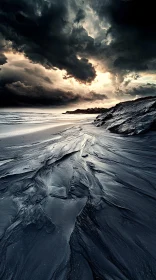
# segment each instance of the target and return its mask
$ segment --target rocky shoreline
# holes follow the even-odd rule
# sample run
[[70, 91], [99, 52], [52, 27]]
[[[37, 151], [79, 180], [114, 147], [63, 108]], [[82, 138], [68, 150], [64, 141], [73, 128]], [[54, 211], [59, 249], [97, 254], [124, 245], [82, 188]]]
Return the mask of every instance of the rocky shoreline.
[[107, 110], [105, 114], [98, 115], [94, 122], [94, 124], [98, 127], [103, 126], [103, 127], [111, 132], [120, 134], [131, 135], [135, 135], [144, 133], [150, 131], [156, 130], [156, 97], [148, 97], [144, 98], [141, 98], [133, 101], [129, 101], [120, 103], [113, 107]]
[[105, 113], [109, 110], [106, 108], [102, 108], [94, 107], [96, 108], [81, 109], [77, 109], [73, 111], [67, 111], [64, 113], [62, 114], [100, 114]]

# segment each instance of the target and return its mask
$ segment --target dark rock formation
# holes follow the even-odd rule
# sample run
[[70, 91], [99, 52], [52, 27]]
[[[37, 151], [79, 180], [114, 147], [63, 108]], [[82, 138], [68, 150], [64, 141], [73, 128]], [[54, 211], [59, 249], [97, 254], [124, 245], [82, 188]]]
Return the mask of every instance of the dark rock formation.
[[77, 109], [73, 111], [65, 111], [67, 112], [62, 114], [100, 114], [105, 113], [109, 110], [106, 108], [102, 108], [94, 107], [96, 108], [81, 109]]
[[149, 131], [156, 130], [156, 97], [148, 97], [144, 98], [141, 98], [133, 101], [129, 101], [117, 104], [117, 105], [107, 110], [104, 114], [97, 116], [97, 117], [93, 123], [97, 126], [102, 126], [108, 130], [114, 133], [124, 134], [128, 135], [132, 135], [141, 134]]

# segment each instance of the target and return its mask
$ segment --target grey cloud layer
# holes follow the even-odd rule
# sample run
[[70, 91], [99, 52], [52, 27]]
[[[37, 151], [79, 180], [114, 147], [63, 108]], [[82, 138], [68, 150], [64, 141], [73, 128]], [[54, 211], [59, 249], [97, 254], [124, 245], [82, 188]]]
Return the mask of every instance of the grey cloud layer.
[[108, 97], [104, 94], [98, 94], [92, 91], [88, 91], [88, 93], [84, 94], [72, 91], [72, 89], [59, 89], [60, 85], [57, 80], [57, 76], [47, 76], [48, 71], [38, 65], [33, 65], [27, 60], [21, 60], [19, 61], [8, 61], [8, 63], [2, 67], [0, 74], [0, 107], [21, 106], [32, 106], [30, 105], [39, 106], [56, 106], [65, 105], [70, 103], [89, 102], [98, 100], [100, 101], [105, 99]]
[[[66, 78], [73, 77], [79, 81], [85, 83], [90, 83], [96, 78], [96, 71], [92, 64], [89, 60], [92, 58], [103, 63], [105, 70], [110, 72], [114, 84], [117, 88], [121, 83], [125, 86], [129, 86], [131, 80], [135, 79], [136, 75], [131, 75], [128, 81], [124, 79], [130, 74], [135, 73], [152, 71], [154, 74], [156, 69], [156, 32], [155, 9], [155, 0], [150, 0], [147, 2], [139, 0], [104, 0], [87, 0], [83, 1], [79, 0], [46, 0], [0, 0], [0, 30], [3, 37], [0, 37], [0, 65], [6, 64], [6, 58], [3, 51], [8, 47], [3, 43], [12, 41], [12, 48], [17, 51], [22, 52], [33, 62], [41, 64], [47, 68], [58, 68], [67, 72]], [[89, 35], [84, 26], [91, 26], [96, 28], [94, 34]], [[40, 78], [51, 85], [52, 81], [48, 77]], [[18, 82], [18, 79], [13, 79], [10, 83]], [[88, 24], [84, 24], [88, 19]], [[24, 70], [29, 72], [29, 69]]]
[[90, 0], [92, 7], [96, 14], [98, 14], [100, 21], [109, 23], [110, 27], [107, 31], [107, 38], [110, 38], [110, 41], [108, 45], [104, 47], [104, 53], [110, 59], [107, 59], [108, 67], [113, 73], [123, 76], [130, 72], [135, 71], [147, 71], [151, 69], [156, 70], [156, 32], [155, 9], [155, 1], [153, 0], [146, 1], [136, 0], [108, 0], [104, 1], [98, 0]]
[[30, 106], [58, 106], [70, 104], [70, 103], [87, 102], [107, 99], [107, 96], [103, 94], [98, 94], [94, 92], [89, 92], [89, 93], [82, 96], [83, 95], [76, 94], [70, 91], [64, 91], [56, 88], [52, 88], [52, 89], [41, 86], [30, 85], [23, 83], [20, 81], [16, 82], [10, 83], [2, 87], [0, 87], [0, 94], [1, 98], [0, 107], [25, 106], [23, 107]]
[[[49, 1], [40, 0], [36, 1], [26, 0], [13, 0], [15, 1], [7, 0], [0, 0], [0, 19], [1, 31], [3, 35], [7, 40], [11, 40], [13, 44], [13, 48], [17, 51], [21, 51], [25, 53], [26, 56], [34, 62], [43, 64], [47, 68], [57, 67], [60, 69], [65, 69], [68, 75], [73, 77], [83, 82], [91, 82], [96, 76], [95, 70], [91, 63], [85, 58], [78, 59], [75, 47], [72, 43], [72, 33], [74, 21], [79, 23], [84, 17], [84, 11], [78, 7], [74, 2], [70, 6], [70, 1], [65, 0]], [[72, 14], [73, 18], [71, 22], [69, 20]]]
[[6, 47], [6, 43], [2, 35], [1, 34], [0, 32], [0, 66], [6, 63], [7, 61], [7, 59], [3, 52], [5, 51]]

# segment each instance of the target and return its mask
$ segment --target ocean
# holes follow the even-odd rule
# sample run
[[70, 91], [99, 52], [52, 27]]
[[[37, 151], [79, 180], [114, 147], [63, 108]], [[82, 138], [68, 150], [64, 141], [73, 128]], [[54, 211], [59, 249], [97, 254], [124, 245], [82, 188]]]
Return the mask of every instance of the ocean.
[[36, 109], [38, 108], [32, 109], [27, 108], [25, 109], [10, 109], [0, 110], [0, 139], [2, 138], [14, 136], [19, 135], [24, 135], [26, 134], [44, 130], [49, 128], [53, 128], [64, 125], [70, 125], [85, 119], [93, 119], [97, 116], [95, 115], [71, 115], [61, 114], [66, 110], [58, 109]]

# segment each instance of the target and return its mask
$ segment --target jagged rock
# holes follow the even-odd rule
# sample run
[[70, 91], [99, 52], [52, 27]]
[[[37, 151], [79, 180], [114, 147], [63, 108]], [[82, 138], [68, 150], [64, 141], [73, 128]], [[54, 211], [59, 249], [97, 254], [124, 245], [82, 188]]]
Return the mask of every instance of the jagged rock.
[[156, 130], [156, 97], [149, 97], [145, 98], [141, 98], [133, 101], [122, 102], [111, 108], [105, 113], [101, 115], [97, 116], [97, 117], [94, 122], [94, 123], [97, 127], [102, 126], [108, 130], [114, 133], [116, 133], [128, 135], [132, 135], [141, 134], [149, 131]]

